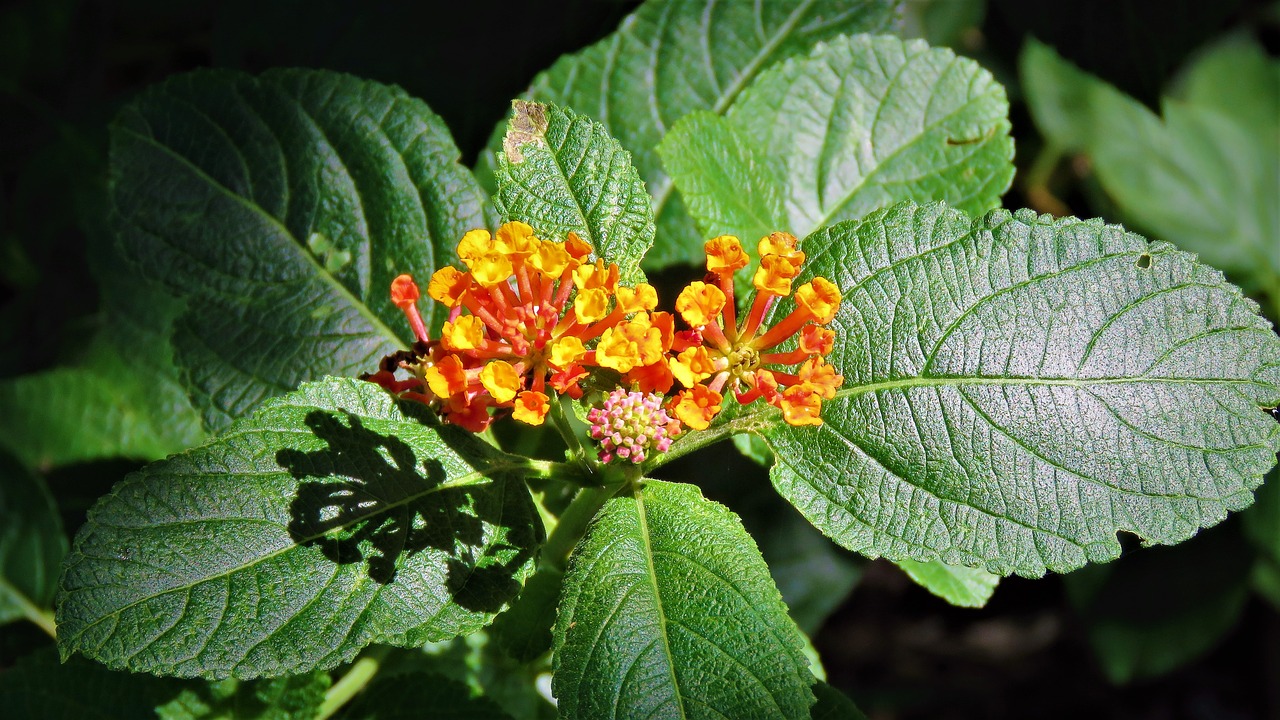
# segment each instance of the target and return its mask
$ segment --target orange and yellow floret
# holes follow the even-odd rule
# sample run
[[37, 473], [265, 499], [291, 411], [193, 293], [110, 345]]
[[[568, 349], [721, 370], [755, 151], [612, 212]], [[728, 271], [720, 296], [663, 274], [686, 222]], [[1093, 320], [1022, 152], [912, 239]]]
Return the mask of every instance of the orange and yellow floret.
[[[805, 256], [796, 246], [796, 237], [785, 233], [774, 233], [759, 241], [760, 264], [753, 277], [756, 297], [740, 323], [736, 318], [733, 276], [750, 262], [737, 237], [721, 236], [706, 242], [707, 280], [692, 283], [677, 297], [675, 309], [703, 340], [679, 352], [671, 361], [672, 374], [685, 388], [671, 401], [675, 417], [693, 430], [705, 429], [722, 407], [723, 392], [730, 390], [743, 405], [761, 398], [782, 411], [785, 421], [793, 425], [820, 425], [821, 399], [832, 399], [844, 380], [824, 358], [833, 348], [834, 332], [822, 326], [834, 319], [841, 297], [836, 285], [818, 276], [794, 290], [794, 309], [770, 328], [762, 328], [763, 319], [780, 299], [792, 295], [792, 280], [798, 276]], [[794, 338], [794, 347], [780, 348]], [[797, 366], [792, 372], [778, 367]]]
[[[492, 237], [485, 229], [466, 233], [457, 250], [465, 269], [444, 266], [431, 277], [426, 294], [450, 310], [438, 339], [432, 341], [417, 308], [421, 290], [408, 274], [393, 280], [390, 299], [405, 313], [417, 341], [412, 349], [386, 357], [379, 372], [365, 377], [391, 391], [435, 406], [447, 421], [478, 432], [492, 422], [491, 410], [509, 409], [513, 418], [532, 425], [542, 424], [550, 407], [549, 391], [581, 398], [580, 382], [596, 368], [615, 372], [620, 386], [644, 394], [666, 395], [678, 383], [684, 388], [667, 403], [677, 421], [668, 428], [673, 436], [681, 424], [704, 430], [722, 407], [723, 392], [730, 389], [742, 404], [761, 398], [782, 410], [785, 421], [794, 425], [820, 425], [821, 398], [831, 399], [843, 380], [822, 358], [832, 350], [834, 332], [822, 327], [834, 317], [841, 296], [833, 284], [819, 277], [795, 289], [795, 309], [768, 330], [760, 327], [777, 299], [788, 296], [804, 258], [792, 236], [778, 232], [760, 241], [761, 265], [754, 278], [757, 298], [740, 324], [734, 319], [733, 274], [749, 263], [737, 239], [726, 235], [706, 242], [708, 281], [691, 283], [678, 297], [675, 307], [690, 329], [676, 332], [674, 315], [656, 310], [657, 294], [649, 284], [620, 285], [618, 265], [590, 259], [592, 248], [571, 232], [562, 243], [539, 239], [529, 225], [515, 221], [501, 226]], [[396, 371], [407, 370], [412, 376], [400, 381]], [[778, 349], [794, 337], [794, 348]], [[781, 368], [799, 365], [791, 373]]]

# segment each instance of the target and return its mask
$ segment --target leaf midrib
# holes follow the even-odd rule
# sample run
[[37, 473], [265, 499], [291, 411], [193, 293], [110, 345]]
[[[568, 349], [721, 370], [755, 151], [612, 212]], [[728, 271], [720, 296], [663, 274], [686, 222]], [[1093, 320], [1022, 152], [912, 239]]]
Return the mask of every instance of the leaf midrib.
[[633, 494], [636, 504], [637, 519], [641, 538], [643, 542], [647, 577], [653, 589], [658, 627], [671, 683], [680, 713], [680, 718], [684, 719], [688, 717], [684, 704], [680, 685], [675, 673], [674, 658], [669, 639], [667, 621], [653, 559], [654, 555], [647, 518], [645, 503], [642, 491], [637, 490]]
[[358, 313], [368, 321], [375, 331], [387, 338], [400, 349], [408, 349], [400, 337], [393, 331], [360, 299], [348, 288], [327, 270], [318, 261], [280, 221], [257, 204], [235, 192], [211, 176], [189, 159], [152, 137], [118, 124], [113, 129], [127, 134], [159, 150], [183, 165], [214, 189], [263, 218], [266, 222], [292, 241], [289, 245], [310, 264], [318, 277], [345, 298]]
[[[792, 31], [816, 0], [804, 0], [778, 29], [778, 31], [744, 67], [737, 80], [723, 91], [720, 97], [711, 107], [711, 111], [718, 116], [723, 116], [729, 106], [755, 77], [760, 69], [772, 54], [789, 36]], [[675, 184], [666, 177], [666, 182], [653, 198], [653, 214], [656, 220], [661, 214], [667, 202], [675, 189]]]
[[1078, 387], [1082, 388], [1097, 385], [1151, 383], [1189, 384], [1226, 384], [1267, 386], [1267, 384], [1256, 380], [1236, 378], [1203, 378], [1147, 376], [1087, 378], [1023, 377], [956, 376], [916, 376], [868, 383], [841, 389], [836, 392], [835, 398], [856, 397], [867, 393], [911, 387], [957, 387], [970, 385], [1049, 386]]
[[171, 593], [185, 591], [204, 583], [214, 581], [247, 569], [323, 537], [337, 528], [346, 528], [355, 523], [369, 520], [434, 493], [461, 488], [478, 486], [492, 479], [491, 475], [507, 470], [515, 469], [519, 465], [512, 463], [501, 463], [482, 470], [476, 470], [459, 477], [456, 481], [431, 487], [393, 503], [388, 503], [378, 512], [362, 516], [344, 524], [295, 540], [274, 551], [254, 557], [251, 561], [225, 569], [215, 574], [195, 579], [184, 584], [166, 588], [162, 591], [136, 600], [96, 619], [79, 630], [76, 636], [79, 637], [106, 619], [116, 617], [138, 605]]

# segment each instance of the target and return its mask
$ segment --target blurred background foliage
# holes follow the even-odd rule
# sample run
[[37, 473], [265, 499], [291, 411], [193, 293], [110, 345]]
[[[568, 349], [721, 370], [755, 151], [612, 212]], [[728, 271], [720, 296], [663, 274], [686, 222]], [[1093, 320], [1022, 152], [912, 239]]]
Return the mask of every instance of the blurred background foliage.
[[[31, 569], [62, 553], [89, 505], [131, 468], [198, 441], [163, 349], [145, 330], [166, 308], [111, 289], [135, 281], [110, 250], [103, 205], [107, 122], [139, 90], [173, 74], [209, 65], [255, 72], [282, 66], [325, 67], [400, 86], [428, 103], [449, 125], [468, 165], [475, 165], [492, 131], [537, 72], [610, 33], [639, 3], [615, 0], [437, 5], [379, 0], [212, 0], [172, 3], [155, 0], [26, 0], [0, 8], [0, 435], [0, 623], [0, 677], [21, 658], [34, 658], [23, 672], [95, 672], [53, 666], [38, 622], [51, 600], [55, 580]], [[756, 538], [797, 621], [812, 637], [832, 685], [847, 691], [872, 718], [1021, 717], [1027, 715], [1144, 718], [1280, 717], [1280, 492], [1273, 474], [1254, 508], [1176, 548], [1132, 549], [1116, 562], [1038, 581], [1005, 579], [982, 609], [956, 608], [923, 590], [891, 563], [865, 561], [832, 545], [773, 493], [767, 482], [767, 449], [742, 441], [664, 468], [663, 476], [698, 481], [709, 496], [734, 508]], [[1012, 0], [911, 0], [904, 5], [901, 31], [979, 60], [1008, 88], [1019, 175], [1004, 205], [1117, 221], [1202, 254], [1255, 296], [1274, 322], [1280, 319], [1280, 73], [1280, 3], [1257, 0], [1138, 0], [1061, 2]], [[167, 698], [186, 691], [158, 679], [152, 689]], [[675, 282], [699, 271], [676, 268], [658, 276]], [[23, 609], [8, 600], [20, 593], [39, 607]]]

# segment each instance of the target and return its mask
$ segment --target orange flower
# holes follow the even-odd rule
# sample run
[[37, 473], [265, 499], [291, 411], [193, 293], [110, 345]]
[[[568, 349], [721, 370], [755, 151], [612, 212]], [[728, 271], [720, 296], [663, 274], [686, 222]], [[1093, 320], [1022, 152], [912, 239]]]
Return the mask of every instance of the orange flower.
[[[761, 263], [752, 280], [757, 294], [741, 325], [735, 318], [733, 273], [747, 265], [738, 240], [726, 235], [706, 242], [708, 282], [693, 282], [680, 294], [675, 306], [687, 323], [700, 333], [703, 343], [683, 350], [671, 363], [672, 374], [689, 389], [678, 395], [672, 406], [677, 416], [692, 428], [704, 427], [719, 409], [719, 393], [728, 387], [742, 404], [761, 398], [782, 410], [785, 421], [794, 425], [820, 425], [821, 399], [833, 399], [844, 378], [821, 359], [834, 348], [834, 331], [818, 326], [833, 321], [841, 301], [838, 287], [819, 276], [795, 289], [795, 309], [769, 329], [760, 328], [764, 318], [779, 299], [788, 295], [805, 259], [793, 235], [774, 233], [760, 241]], [[794, 350], [777, 350], [778, 346], [798, 335]], [[777, 367], [801, 365], [794, 374]], [[715, 393], [716, 402], [709, 402], [707, 392]]]
[[[502, 225], [492, 236], [484, 229], [467, 232], [458, 244], [458, 254], [468, 271], [446, 266], [434, 273], [428, 288], [429, 296], [451, 310], [438, 341], [429, 341], [415, 305], [421, 293], [407, 274], [393, 281], [392, 301], [405, 312], [420, 342], [413, 352], [396, 354], [384, 361], [382, 371], [367, 377], [396, 393], [407, 393], [436, 405], [447, 421], [480, 431], [491, 421], [490, 408], [510, 408], [517, 421], [541, 425], [549, 406], [548, 388], [575, 398], [583, 394], [578, 383], [587, 375], [586, 366], [601, 365], [624, 371], [660, 362], [672, 335], [670, 324], [656, 325], [649, 312], [658, 302], [653, 287], [642, 283], [633, 288], [618, 285], [619, 268], [602, 260], [588, 261], [592, 248], [571, 232], [563, 242], [543, 241], [528, 224], [513, 222]], [[398, 367], [412, 372], [417, 380], [399, 381], [393, 374]], [[587, 347], [599, 337], [597, 350]]]

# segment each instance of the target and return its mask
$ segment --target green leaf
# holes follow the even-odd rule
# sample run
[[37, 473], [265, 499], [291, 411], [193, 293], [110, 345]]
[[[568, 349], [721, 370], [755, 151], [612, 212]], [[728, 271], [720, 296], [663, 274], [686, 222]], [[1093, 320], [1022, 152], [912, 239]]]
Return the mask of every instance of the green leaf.
[[111, 667], [184, 676], [253, 678], [329, 668], [349, 660], [368, 643], [413, 645], [475, 631], [488, 623], [517, 593], [530, 572], [543, 529], [519, 472], [522, 462], [493, 450], [472, 435], [453, 427], [431, 428], [419, 406], [400, 406], [380, 388], [358, 380], [328, 379], [267, 403], [220, 438], [132, 474], [91, 510], [65, 566], [58, 604], [59, 642], [64, 657], [78, 651]]
[[497, 617], [491, 629], [491, 633], [503, 651], [516, 660], [523, 662], [532, 662], [552, 648], [552, 628], [554, 624], [559, 597], [563, 582], [563, 574], [553, 567], [543, 567], [527, 580], [521, 593], [509, 610]]
[[484, 697], [498, 705], [504, 713], [517, 720], [554, 720], [557, 716], [555, 708], [543, 694], [549, 692], [550, 675], [544, 666], [517, 662], [499, 649], [493, 640], [491, 627], [450, 641], [428, 644], [419, 650], [396, 650], [382, 665], [378, 678], [390, 679], [423, 673], [439, 676], [466, 685], [472, 697]]
[[[805, 238], [806, 276], [825, 276], [840, 288], [844, 298], [831, 325], [840, 341], [828, 359], [845, 378], [836, 398], [824, 404], [822, 427], [791, 427], [778, 419], [764, 432], [778, 460], [771, 475], [774, 486], [820, 529], [845, 547], [876, 557], [941, 562], [1033, 577], [1118, 557], [1117, 531], [1133, 532], [1151, 544], [1175, 544], [1252, 502], [1252, 491], [1276, 462], [1280, 427], [1265, 409], [1280, 404], [1280, 340], [1252, 302], [1193, 256], [1098, 221], [1037, 217], [1029, 211], [995, 212], [977, 221], [944, 206], [905, 203], [857, 222], [840, 223]], [[790, 311], [782, 302], [773, 316]]]
[[807, 717], [814, 698], [808, 687], [813, 683], [803, 651], [804, 639], [790, 619], [758, 550], [735, 516], [718, 504], [705, 500], [695, 486], [650, 480], [643, 490], [609, 499], [571, 557], [555, 631], [554, 690], [563, 718], [664, 717]]
[[25, 468], [7, 453], [0, 451], [0, 624], [25, 618], [37, 623], [52, 633], [52, 620], [49, 613], [57, 586], [58, 569], [67, 551], [67, 540], [53, 499], [42, 480]]
[[1031, 41], [1024, 49], [1020, 62], [1028, 103], [1043, 134], [1062, 149], [1088, 154], [1100, 183], [1130, 223], [1200, 255], [1207, 262], [1227, 272], [1248, 291], [1264, 290], [1270, 297], [1276, 318], [1280, 318], [1280, 205], [1274, 201], [1280, 194], [1280, 134], [1276, 130], [1276, 118], [1280, 116], [1280, 61], [1269, 60], [1258, 46], [1224, 45], [1206, 55], [1188, 71], [1184, 99], [1165, 98], [1160, 118], [1139, 102], [1066, 62], [1049, 48]]
[[[616, 32], [579, 53], [563, 57], [534, 80], [524, 97], [574, 108], [597, 119], [631, 153], [638, 172], [653, 197], [658, 230], [656, 246], [646, 259], [646, 268], [657, 269], [678, 262], [700, 262], [703, 238], [689, 217], [654, 149], [677, 119], [700, 109], [722, 114], [749, 83], [764, 69], [783, 59], [807, 52], [817, 42], [840, 34], [885, 31], [895, 22], [896, 3], [888, 0], [773, 0], [757, 3], [686, 0], [672, 1], [650, 0], [624, 21]], [[496, 139], [490, 148], [498, 151]]]
[[1155, 548], [1135, 552], [1110, 565], [1088, 567], [1064, 577], [1068, 595], [1086, 629], [1089, 640], [1109, 680], [1118, 684], [1162, 675], [1206, 653], [1237, 623], [1248, 594], [1248, 579], [1254, 559], [1234, 525], [1217, 528], [1175, 548]]
[[811, 720], [866, 720], [865, 714], [861, 712], [851, 700], [838, 690], [824, 682], [818, 682], [812, 688], [817, 700], [811, 711]]
[[380, 677], [363, 692], [356, 701], [338, 716], [346, 720], [417, 720], [427, 713], [432, 719], [447, 720], [509, 720], [510, 716], [491, 700], [483, 696], [473, 697], [469, 688], [463, 683], [430, 672], [413, 672], [387, 677]]
[[80, 720], [92, 718], [131, 720], [153, 716], [162, 720], [288, 720], [314, 717], [330, 683], [328, 675], [320, 673], [249, 682], [229, 681], [211, 682], [156, 677], [152, 675], [111, 670], [99, 664], [75, 656], [62, 663], [51, 646], [26, 656], [0, 675], [0, 696], [6, 700], [6, 717], [15, 720]]
[[1280, 609], [1280, 470], [1273, 469], [1263, 486], [1256, 492], [1256, 503], [1241, 514], [1244, 531], [1259, 554], [1252, 575], [1252, 583], [1255, 590], [1275, 606]]
[[673, 127], [658, 150], [694, 218], [707, 235], [732, 234], [751, 242], [778, 229], [802, 236], [836, 221], [860, 218], [875, 209], [906, 200], [943, 200], [974, 215], [997, 207], [1013, 176], [1013, 148], [1004, 89], [977, 63], [919, 41], [861, 35], [834, 39], [816, 47], [808, 57], [791, 59], [761, 74], [720, 119], [706, 113], [688, 116]]
[[992, 595], [999, 581], [999, 577], [978, 568], [949, 565], [936, 561], [922, 562], [903, 558], [895, 563], [915, 582], [933, 594], [956, 606], [975, 608], [984, 607]]
[[[99, 325], [83, 356], [72, 365], [0, 381], [0, 444], [4, 444], [33, 469], [112, 457], [158, 459], [200, 442], [204, 436], [198, 413], [193, 409], [180, 382], [168, 336], [182, 307], [155, 285], [139, 278], [101, 229], [105, 213], [93, 209], [83, 223], [89, 236], [88, 261], [101, 290]], [[105, 188], [92, 198], [105, 198]]]
[[[186, 688], [172, 700], [155, 708], [155, 714], [161, 720], [290, 720], [316, 717], [331, 683], [330, 676], [322, 671], [306, 674], [243, 682], [232, 680], [213, 682], [189, 681], [183, 682]], [[118, 678], [140, 676], [116, 672]]]
[[6, 718], [10, 720], [80, 720], [96, 718], [127, 720], [154, 716], [156, 707], [172, 701], [183, 692], [187, 684], [180, 680], [156, 677], [144, 674], [115, 672], [95, 663], [79, 658], [72, 658], [63, 664], [51, 647], [23, 658], [0, 675], [0, 697], [4, 697]]
[[458, 153], [443, 123], [423, 104], [398, 89], [330, 72], [280, 69], [255, 77], [228, 71], [201, 71], [176, 77], [147, 91], [122, 111], [111, 128], [111, 187], [121, 245], [147, 276], [160, 280], [187, 304], [174, 332], [176, 358], [207, 428], [221, 429], [268, 398], [327, 374], [351, 376], [375, 369], [380, 356], [403, 345], [408, 335], [401, 313], [389, 300], [389, 281], [402, 272], [424, 277], [452, 257], [451, 250], [466, 229], [484, 226], [482, 193], [469, 172], [457, 163]]
[[653, 242], [655, 230], [651, 200], [631, 161], [631, 157], [600, 123], [557, 106], [516, 100], [496, 170], [497, 189], [492, 198], [503, 220], [520, 220], [532, 226], [543, 237], [560, 239], [571, 231], [592, 244], [598, 255], [618, 264], [622, 279], [631, 285], [645, 278], [638, 266]]

